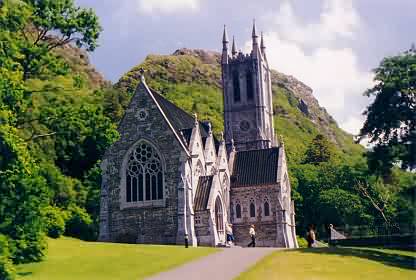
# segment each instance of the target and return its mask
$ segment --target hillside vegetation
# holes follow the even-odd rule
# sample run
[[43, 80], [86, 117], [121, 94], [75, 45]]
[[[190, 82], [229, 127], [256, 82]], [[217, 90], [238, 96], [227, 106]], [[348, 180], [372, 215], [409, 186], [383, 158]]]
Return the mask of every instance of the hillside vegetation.
[[[217, 133], [223, 129], [223, 102], [221, 80], [220, 54], [215, 52], [202, 50], [181, 49], [176, 51], [171, 55], [148, 55], [144, 62], [132, 69], [123, 76], [115, 87], [132, 95], [140, 78], [139, 68], [145, 68], [146, 81], [150, 87], [163, 94], [169, 100], [190, 113], [196, 112], [200, 118], [209, 120], [213, 123], [214, 129]], [[364, 150], [362, 146], [354, 144], [352, 136], [339, 128], [334, 120], [318, 102], [313, 96], [310, 88], [291, 76], [288, 76], [273, 70], [272, 77], [274, 120], [276, 135], [283, 135], [290, 163], [299, 163], [302, 159], [308, 143], [318, 134], [323, 134], [333, 141], [333, 142], [346, 157], [360, 157]]]
[[[87, 240], [97, 240], [101, 181], [100, 160], [106, 150], [119, 136], [116, 128], [139, 80], [138, 67], [146, 68], [146, 79], [150, 86], [190, 113], [197, 112], [201, 119], [212, 120], [216, 134], [222, 130], [222, 103], [219, 58], [216, 52], [182, 49], [169, 56], [149, 55], [143, 63], [130, 71], [114, 86], [105, 80], [89, 62], [86, 51], [94, 51], [101, 31], [99, 20], [92, 9], [81, 8], [72, 0], [37, 1], [31, 0], [0, 0], [0, 225], [0, 279], [14, 279], [14, 264], [42, 261], [47, 256], [46, 235], [53, 238], [65, 235]], [[353, 143], [352, 136], [342, 131], [313, 97], [311, 89], [294, 78], [274, 71], [273, 78], [275, 132], [283, 135], [289, 160], [292, 197], [295, 201], [297, 230], [301, 236], [308, 223], [314, 223], [324, 229], [330, 222], [336, 226], [348, 225], [388, 226], [404, 223], [414, 229], [416, 211], [415, 206], [416, 174], [393, 168], [390, 176], [381, 178], [370, 171], [362, 154], [364, 148]]]

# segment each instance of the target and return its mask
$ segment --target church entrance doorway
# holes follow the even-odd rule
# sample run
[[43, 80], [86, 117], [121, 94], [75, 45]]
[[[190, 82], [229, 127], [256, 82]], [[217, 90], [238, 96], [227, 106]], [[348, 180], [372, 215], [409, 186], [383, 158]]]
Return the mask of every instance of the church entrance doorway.
[[216, 198], [215, 207], [215, 217], [216, 227], [218, 234], [218, 236], [222, 236], [224, 233], [224, 229], [223, 214], [223, 210], [222, 203], [220, 197], [218, 197]]

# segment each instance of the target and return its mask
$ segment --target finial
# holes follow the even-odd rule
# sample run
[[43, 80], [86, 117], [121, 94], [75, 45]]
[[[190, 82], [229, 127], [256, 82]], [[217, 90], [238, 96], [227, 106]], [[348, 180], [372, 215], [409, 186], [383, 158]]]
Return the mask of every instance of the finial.
[[284, 140], [283, 135], [279, 135], [279, 138], [280, 146], [284, 147]]
[[208, 133], [211, 137], [212, 133], [212, 126], [210, 122], [208, 122]]
[[232, 50], [232, 55], [235, 56], [237, 54], [235, 40], [234, 36], [233, 35]]
[[253, 19], [253, 23], [252, 34], [253, 39], [258, 37], [256, 33], [256, 26], [255, 19]]
[[234, 139], [232, 137], [231, 142], [231, 149], [234, 153], [235, 149], [236, 151], [234, 143]]
[[145, 77], [144, 76], [145, 70], [141, 67], [139, 68], [140, 78], [142, 82], [145, 82]]
[[224, 140], [224, 133], [222, 130], [220, 133], [220, 141], [223, 142]]
[[193, 114], [194, 118], [194, 122], [195, 126], [198, 126], [199, 122], [198, 121], [197, 113], [196, 112]]

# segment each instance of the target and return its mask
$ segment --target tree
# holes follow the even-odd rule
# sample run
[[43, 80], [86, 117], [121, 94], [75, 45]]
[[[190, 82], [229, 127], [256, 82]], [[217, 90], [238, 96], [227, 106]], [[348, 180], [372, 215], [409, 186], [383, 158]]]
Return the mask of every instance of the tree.
[[375, 86], [367, 90], [365, 95], [374, 99], [365, 112], [366, 120], [360, 132], [359, 141], [364, 138], [368, 138], [370, 143], [375, 145], [372, 151], [368, 152], [368, 161], [370, 170], [384, 176], [389, 174], [393, 165], [398, 164], [404, 169], [416, 169], [416, 50], [413, 46], [412, 49], [397, 56], [384, 58], [379, 67], [375, 69]]
[[97, 42], [101, 29], [98, 19], [93, 10], [80, 8], [75, 5], [73, 0], [24, 0], [20, 1], [12, 0], [6, 0], [5, 4], [2, 8], [7, 20], [3, 21], [2, 25], [19, 37], [19, 43], [20, 55], [13, 58], [20, 64], [23, 70], [23, 76], [24, 80], [35, 77], [40, 78], [47, 78], [49, 73], [65, 74], [67, 68], [63, 62], [52, 52], [55, 48], [63, 46], [70, 43], [74, 43], [79, 47], [83, 47], [92, 52], [97, 47]]
[[317, 134], [310, 144], [307, 149], [305, 157], [304, 163], [311, 164], [317, 164], [330, 161], [333, 156], [334, 150], [332, 145], [324, 135], [320, 134]]
[[39, 175], [39, 171], [30, 155], [24, 142], [18, 137], [14, 128], [8, 125], [0, 125], [0, 233], [8, 237], [13, 260], [17, 263], [40, 260], [44, 254], [45, 244], [43, 229], [44, 222], [42, 213], [42, 209], [47, 205], [48, 201], [46, 184], [44, 179]]

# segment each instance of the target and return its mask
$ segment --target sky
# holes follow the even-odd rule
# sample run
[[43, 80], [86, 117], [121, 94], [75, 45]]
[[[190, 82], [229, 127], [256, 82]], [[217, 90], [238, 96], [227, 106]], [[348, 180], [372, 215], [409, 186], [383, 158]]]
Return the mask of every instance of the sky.
[[370, 102], [368, 98], [363, 96], [363, 92], [374, 84], [372, 70], [379, 64], [383, 57], [395, 55], [410, 48], [411, 44], [416, 41], [416, 0], [76, 0], [77, 5], [93, 8], [99, 17], [103, 28], [99, 42], [100, 46], [91, 55], [92, 64], [108, 79], [115, 82], [134, 66], [142, 62], [148, 54], [170, 54], [180, 48], [199, 48], [220, 51], [223, 25], [227, 26], [228, 35], [236, 38], [237, 47], [246, 52], [250, 51], [252, 22], [255, 18], [258, 31], [263, 31], [266, 45], [266, 51], [271, 68], [295, 77], [311, 87], [321, 106], [325, 107], [343, 129], [353, 134], [357, 134], [364, 120], [362, 113]]

